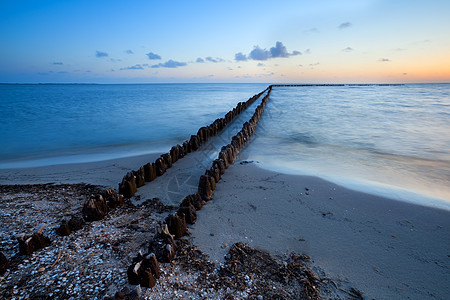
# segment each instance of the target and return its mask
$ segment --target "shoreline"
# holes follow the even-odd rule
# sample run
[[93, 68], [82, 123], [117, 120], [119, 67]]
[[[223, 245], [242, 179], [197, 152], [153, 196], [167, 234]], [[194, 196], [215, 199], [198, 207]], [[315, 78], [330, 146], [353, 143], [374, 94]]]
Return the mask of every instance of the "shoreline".
[[421, 299], [433, 296], [443, 300], [450, 291], [449, 280], [450, 212], [443, 210], [412, 204], [350, 190], [317, 177], [282, 174], [262, 169], [255, 163], [241, 163], [237, 161], [223, 177], [223, 183], [217, 185], [212, 201], [205, 206], [192, 230], [193, 241], [215, 261], [220, 261], [226, 253], [228, 246], [236, 242], [243, 242], [272, 254], [285, 257], [292, 251], [309, 255], [315, 266], [333, 280], [342, 284], [349, 284], [361, 291], [369, 298], [404, 298]]
[[[449, 280], [450, 211], [422, 206], [354, 191], [313, 176], [288, 175], [263, 169], [255, 162], [242, 161], [246, 155], [245, 148], [217, 185], [212, 200], [207, 202], [203, 210], [199, 211], [197, 223], [191, 227], [191, 241], [213, 261], [220, 262], [233, 243], [246, 242], [252, 247], [259, 248], [277, 256], [285, 256], [291, 251], [308, 254], [318, 271], [342, 284], [350, 284], [371, 298], [400, 297], [409, 297], [413, 298], [434, 296], [443, 300], [450, 291]], [[62, 165], [26, 169], [0, 170], [0, 184], [63, 183], [85, 183], [116, 188], [123, 174], [160, 155], [155, 154], [93, 163]], [[167, 192], [169, 178], [176, 178], [184, 167], [201, 163], [197, 159], [203, 155], [200, 151], [176, 163], [166, 174], [140, 190], [137, 195], [143, 200], [158, 196], [165, 205], [172, 205], [179, 200], [170, 199]]]
[[[0, 185], [9, 185], [12, 180], [16, 184], [32, 184], [61, 183], [66, 184], [75, 183], [84, 183], [117, 189], [118, 184], [122, 181], [123, 175], [132, 170], [136, 170], [149, 161], [153, 161], [166, 151], [151, 152], [152, 153], [96, 161], [84, 162], [66, 163], [50, 165], [12, 168], [0, 168]], [[253, 148], [251, 142], [244, 151], [238, 155], [241, 160], [255, 160], [262, 170], [283, 174], [289, 176], [298, 176], [315, 177], [329, 182], [353, 191], [367, 193], [372, 196], [392, 199], [394, 201], [399, 201], [410, 204], [443, 210], [450, 211], [450, 203], [444, 199], [434, 198], [428, 195], [415, 193], [399, 187], [391, 186], [387, 186], [380, 184], [347, 178], [344, 183], [332, 177], [322, 176], [317, 174], [301, 173], [295, 170], [287, 169], [280, 167], [275, 167], [270, 164], [266, 165], [253, 158], [251, 152]], [[176, 164], [177, 169], [187, 168], [191, 165], [191, 161], [194, 160], [199, 164], [204, 164], [202, 156], [210, 156], [210, 149], [200, 149], [198, 153], [205, 153], [201, 155], [190, 153], [191, 158], [182, 163], [181, 161]], [[207, 145], [207, 148], [216, 147], [220, 147], [219, 143], [215, 142]], [[200, 168], [194, 172], [187, 172], [190, 173], [201, 175], [202, 169]], [[142, 190], [148, 190], [145, 186]]]

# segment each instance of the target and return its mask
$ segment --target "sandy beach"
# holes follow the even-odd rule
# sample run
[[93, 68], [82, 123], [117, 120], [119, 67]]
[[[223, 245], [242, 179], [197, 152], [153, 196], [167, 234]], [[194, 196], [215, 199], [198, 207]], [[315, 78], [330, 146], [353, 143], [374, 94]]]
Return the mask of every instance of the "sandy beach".
[[227, 247], [221, 247], [239, 241], [274, 254], [283, 256], [291, 252], [304, 253], [311, 257], [314, 266], [323, 271], [329, 277], [357, 288], [369, 299], [445, 299], [450, 291], [449, 255], [450, 245], [450, 212], [387, 199], [346, 189], [316, 177], [286, 175], [261, 169], [256, 162], [248, 163], [241, 161], [230, 167], [214, 194], [214, 198], [199, 214], [199, 219], [192, 229], [194, 243], [214, 259], [220, 261], [226, 253]]
[[[191, 242], [214, 262], [222, 263], [230, 245], [241, 241], [252, 247], [266, 251], [276, 257], [285, 257], [292, 252], [308, 255], [311, 259], [311, 266], [319, 275], [330, 279], [342, 288], [356, 288], [368, 299], [391, 299], [395, 298], [426, 299], [445, 299], [450, 291], [450, 251], [450, 212], [412, 204], [352, 191], [315, 177], [287, 175], [261, 169], [258, 162], [246, 161], [244, 149], [234, 164], [230, 166], [215, 190], [213, 197], [198, 214], [197, 224], [191, 226]], [[156, 154], [145, 156], [85, 164], [63, 165], [30, 169], [0, 170], [0, 184], [67, 183], [86, 183], [116, 188], [123, 174], [155, 158]], [[201, 170], [200, 158], [208, 157], [203, 152], [209, 148], [205, 145], [205, 149], [193, 153], [177, 163], [163, 176], [139, 189], [136, 203], [157, 197], [166, 205], [175, 205], [179, 198], [195, 189], [195, 179]], [[175, 182], [180, 189], [174, 188]]]

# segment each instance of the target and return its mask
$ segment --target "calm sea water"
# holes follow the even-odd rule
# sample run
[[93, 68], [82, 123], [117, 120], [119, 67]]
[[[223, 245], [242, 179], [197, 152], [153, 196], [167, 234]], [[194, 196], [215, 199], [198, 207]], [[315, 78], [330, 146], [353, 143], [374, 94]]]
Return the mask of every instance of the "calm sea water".
[[268, 84], [173, 84], [95, 85], [0, 85], [0, 137], [1, 141], [0, 154], [0, 168], [36, 166], [62, 163], [95, 161], [155, 152], [167, 151], [170, 147], [187, 139], [191, 134], [195, 134], [199, 127], [210, 124], [217, 118], [221, 117], [239, 102], [244, 101], [266, 88]]
[[351, 188], [405, 200], [422, 203], [426, 202], [450, 208], [450, 84], [410, 84], [399, 86], [287, 87], [275, 87], [272, 92], [263, 117], [256, 132], [257, 136], [250, 148], [250, 157], [261, 162], [265, 167], [280, 171], [298, 174], [316, 175]]
[[[263, 167], [290, 173], [316, 175], [352, 188], [421, 203], [437, 200], [450, 205], [450, 84], [410, 84], [399, 86], [351, 86], [275, 87], [248, 152], [251, 159], [259, 161]], [[94, 161], [168, 150], [173, 145], [185, 140], [199, 128], [222, 116], [238, 103], [265, 89], [267, 84], [146, 84], [140, 85], [0, 85], [0, 168], [35, 166], [61, 163]]]

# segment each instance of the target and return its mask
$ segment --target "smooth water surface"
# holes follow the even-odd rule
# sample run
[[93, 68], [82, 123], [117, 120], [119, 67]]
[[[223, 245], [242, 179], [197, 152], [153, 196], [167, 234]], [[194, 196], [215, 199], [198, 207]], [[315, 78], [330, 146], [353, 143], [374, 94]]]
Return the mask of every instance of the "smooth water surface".
[[222, 117], [240, 101], [244, 101], [266, 88], [267, 84], [147, 84], [125, 85], [73, 85], [59, 84], [57, 85], [0, 85], [0, 137], [1, 141], [0, 154], [0, 168], [15, 167], [24, 167], [62, 163], [94, 161], [168, 150], [173, 144], [181, 143], [197, 132], [198, 128], [210, 124], [217, 118]]
[[298, 174], [316, 175], [346, 186], [364, 191], [380, 193], [386, 196], [419, 202], [425, 197], [443, 200], [450, 205], [450, 84], [410, 84], [397, 86], [322, 86], [300, 87], [274, 87], [265, 111], [256, 133], [257, 137], [250, 147], [252, 158], [261, 162], [263, 166], [280, 171]]

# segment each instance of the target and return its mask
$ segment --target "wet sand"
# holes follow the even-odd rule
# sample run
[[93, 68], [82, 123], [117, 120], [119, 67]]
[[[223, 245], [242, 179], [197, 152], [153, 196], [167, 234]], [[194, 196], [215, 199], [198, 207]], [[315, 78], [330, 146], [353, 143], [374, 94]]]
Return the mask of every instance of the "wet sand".
[[192, 231], [193, 242], [214, 259], [220, 262], [231, 244], [240, 241], [277, 255], [283, 256], [293, 251], [310, 255], [313, 265], [334, 281], [359, 289], [368, 299], [428, 299], [432, 298], [445, 299], [450, 293], [450, 211], [434, 209], [353, 191], [315, 177], [287, 175], [260, 169], [256, 163], [237, 163], [229, 167], [215, 191], [213, 198], [198, 214], [198, 220]]

